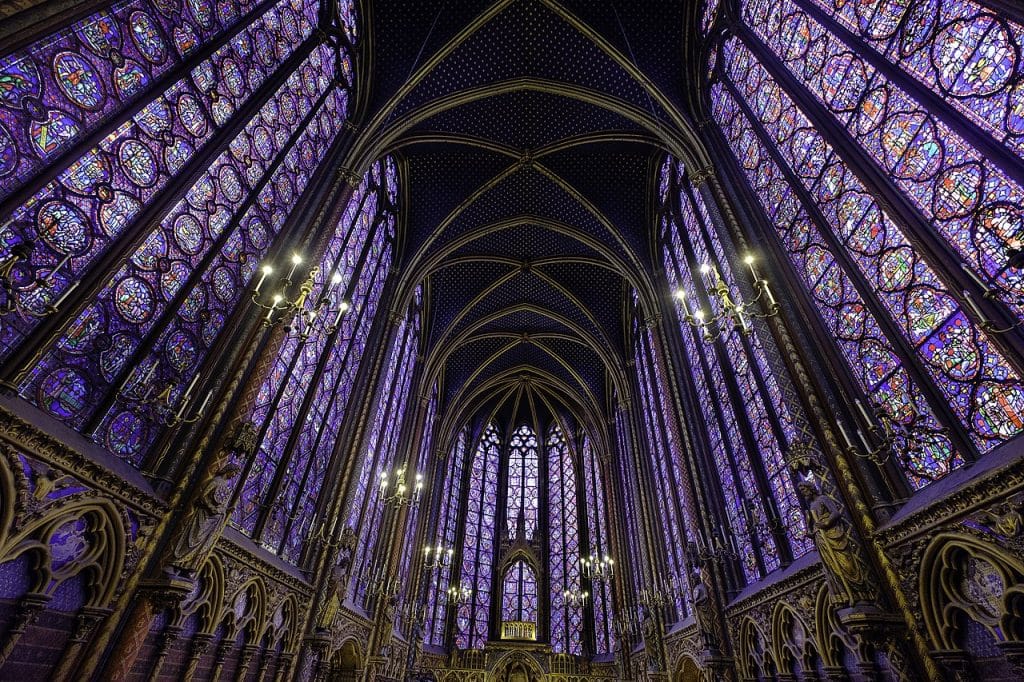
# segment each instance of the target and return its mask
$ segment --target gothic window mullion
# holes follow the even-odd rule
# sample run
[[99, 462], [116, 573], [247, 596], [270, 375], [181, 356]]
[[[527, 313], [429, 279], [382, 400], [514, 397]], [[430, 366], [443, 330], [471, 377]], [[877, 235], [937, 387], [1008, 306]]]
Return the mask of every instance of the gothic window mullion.
[[[651, 557], [651, 578], [657, 583], [664, 574], [674, 575], [676, 571], [676, 556], [663, 539], [673, 536], [676, 530], [685, 538], [685, 525], [681, 518], [677, 501], [671, 490], [674, 486], [671, 470], [671, 454], [662, 417], [662, 411], [654, 402], [659, 386], [653, 375], [652, 356], [642, 338], [647, 329], [638, 325], [634, 330], [636, 352], [640, 353], [637, 376], [637, 386], [646, 412], [653, 416], [653, 421], [636, 436], [645, 439], [647, 452], [660, 451], [660, 456], [656, 454], [642, 461], [638, 474], [646, 477], [648, 493], [645, 498], [653, 497], [658, 500], [657, 513], [650, 516], [649, 531], [658, 533], [658, 541], [649, 537]], [[644, 392], [641, 382], [651, 388]], [[638, 314], [639, 310], [633, 310], [634, 320]]]
[[[756, 361], [756, 354], [750, 336], [741, 334], [738, 339], [742, 345], [747, 360], [747, 364], [754, 377], [757, 384], [757, 389], [760, 396], [771, 396], [764, 376], [761, 364]], [[781, 449], [790, 444], [778, 412], [779, 406], [765, 400], [765, 407], [768, 414], [775, 439]], [[706, 244], [712, 244], [711, 234], [715, 227], [706, 223], [703, 215], [697, 210], [696, 218], [702, 232], [701, 236]], [[691, 204], [696, 205], [691, 186], [686, 182], [685, 192]], [[719, 262], [719, 269], [722, 270], [729, 265]], [[733, 280], [738, 287], [740, 283], [734, 275]], [[712, 256], [716, 261], [718, 256]]]
[[[686, 376], [685, 367], [693, 366], [693, 359], [689, 358], [686, 349], [670, 345], [668, 351], [676, 356], [670, 371], [670, 378], [679, 390], [683, 413], [688, 409], [699, 411], [700, 400], [695, 394], [690, 378]], [[711, 447], [704, 429], [697, 427], [690, 431], [691, 438], [695, 440], [694, 445], [695, 455], [701, 459], [699, 463], [706, 471], [715, 471], [715, 464], [709, 453]], [[716, 508], [711, 510], [717, 519], [721, 519], [726, 502], [720, 485], [704, 485], [705, 481], [699, 481], [695, 484], [701, 487], [704, 496], [710, 500]], [[656, 246], [660, 253], [667, 254], [678, 274], [678, 262], [673, 247], [669, 242], [668, 235], [669, 230], [658, 230]], [[666, 333], [667, 341], [681, 342], [682, 331], [677, 324], [671, 324], [672, 331]], [[671, 320], [676, 313], [670, 304], [663, 313], [665, 319]], [[670, 286], [662, 266], [661, 279], [666, 288]], [[701, 517], [697, 522], [706, 525], [709, 520]], [[676, 217], [672, 214], [666, 213], [670, 221]], [[717, 414], [711, 417], [721, 424]], [[717, 521], [710, 519], [712, 526], [717, 525]], [[674, 197], [678, 195], [676, 190], [671, 190]], [[665, 221], [659, 225], [668, 225]]]
[[941, 415], [942, 425], [950, 429], [949, 437], [954, 444], [954, 449], [961, 457], [974, 458], [976, 451], [958, 418], [949, 412], [948, 402], [937, 389], [932, 378], [921, 370], [916, 358], [916, 352], [899, 329], [894, 328], [890, 314], [878, 300], [874, 289], [865, 279], [857, 265], [851, 261], [845, 246], [837, 237], [816, 203], [776, 148], [771, 136], [764, 130], [760, 121], [751, 110], [729, 77], [723, 77], [721, 81], [741, 109], [741, 113], [748, 122], [758, 139], [766, 148], [809, 217], [818, 229], [832, 256], [841, 266], [842, 270], [852, 283], [861, 300], [880, 326], [886, 339], [900, 358], [901, 363], [897, 369], [902, 369], [912, 376], [923, 395], [931, 412], [935, 415]]
[[[378, 516], [379, 498], [375, 499], [361, 506], [356, 525], [357, 532], [361, 537], [365, 537], [367, 521], [372, 521]], [[379, 386], [380, 395], [385, 395], [384, 390], [388, 391], [382, 424], [388, 424], [393, 407], [398, 396], [394, 392], [396, 382], [400, 380], [400, 366], [391, 378], [391, 383], [388, 387]], [[372, 458], [369, 480], [375, 480], [373, 473], [386, 464], [382, 459], [388, 455], [384, 452], [383, 443], [377, 442], [373, 453], [368, 453]], [[359, 581], [364, 579], [368, 571], [375, 567], [373, 562], [376, 556], [375, 547], [365, 549], [363, 556], [364, 561], [362, 565], [356, 567]], [[404, 358], [410, 333], [403, 333], [399, 345], [398, 358]], [[365, 552], [369, 552], [370, 562], [367, 566]], [[372, 438], [374, 434], [366, 434], [367, 439]], [[405, 326], [401, 324], [400, 329], [404, 330]], [[373, 494], [368, 489], [367, 494]], [[377, 434], [378, 439], [382, 434]]]
[[[284, 162], [292, 148], [302, 134], [309, 121], [318, 114], [323, 103], [331, 95], [331, 90], [326, 90], [295, 131], [264, 174], [260, 181], [237, 207], [235, 215], [210, 247], [198, 266], [191, 272], [188, 278], [164, 308], [157, 321], [146, 334], [146, 338], [141, 342], [117, 375], [110, 382], [109, 386], [122, 386], [138, 366], [138, 362], [152, 351], [155, 343], [162, 338], [162, 332], [177, 316], [181, 304], [192, 291], [205, 273], [221, 255], [221, 251], [228, 240], [234, 236], [247, 212]], [[117, 400], [117, 395], [108, 391], [91, 418], [84, 423], [83, 432], [92, 432]], [[236, 304], [245, 304], [241, 298]]]
[[[782, 417], [778, 411], [784, 407], [766, 398], [772, 395], [765, 374], [766, 370], [758, 358], [761, 357], [767, 364], [770, 340], [767, 344], [759, 337], [751, 338], [755, 334], [740, 334], [733, 332], [740, 345], [745, 358], [745, 364], [756, 385], [756, 389], [754, 398], [761, 401], [764, 414], [767, 416], [780, 459], [784, 459], [785, 449], [793, 445], [782, 423]], [[716, 261], [720, 272], [730, 272], [733, 286], [739, 287], [741, 283], [729, 264], [720, 260], [728, 255], [722, 243], [723, 253], [717, 253], [713, 247], [715, 241], [713, 237], [715, 226], [707, 221], [708, 216], [699, 210], [693, 212], [700, 234], [695, 236], [702, 239], [709, 257]], [[777, 515], [773, 521], [777, 527], [776, 535], [780, 537], [781, 546], [789, 547], [792, 554], [797, 555], [799, 548], [793, 549], [785, 532], [787, 526], [785, 516], [778, 507], [779, 503], [775, 495], [771, 495]], [[699, 206], [692, 187], [687, 181], [681, 189], [692, 207]], [[770, 474], [772, 478], [785, 476], [785, 469]], [[755, 338], [761, 341], [760, 353], [754, 346]], [[777, 382], [789, 380], [787, 375], [774, 379]], [[760, 469], [767, 473], [772, 472], [769, 467], [761, 465]], [[764, 454], [760, 445], [757, 452], [763, 461]], [[791, 480], [782, 484], [792, 487]], [[795, 489], [790, 489], [789, 493], [796, 495]], [[686, 235], [685, 239], [690, 240], [690, 235]], [[745, 295], [752, 295], [749, 290]]]
[[[815, 97], [802, 86], [786, 68], [776, 63], [777, 58], [759, 37], [745, 25], [738, 31], [745, 44], [773, 78], [819, 131], [829, 138], [837, 158], [874, 194], [881, 208], [897, 222], [905, 238], [933, 268], [935, 276], [947, 286], [949, 295], [961, 306], [950, 312], [947, 321], [966, 311], [962, 307], [965, 289], [974, 290], [976, 303], [987, 308], [997, 308], [1002, 319], [996, 322], [1016, 321], [1019, 317], [1003, 304], [991, 304], [982, 295], [986, 292], [959, 267], [948, 267], [948, 263], [966, 260], [964, 255], [957, 253], [942, 234], [937, 238], [931, 226], [934, 222], [910, 201], [878, 163], [851, 138], [845, 127], [828, 112]], [[1001, 355], [1005, 360], [1015, 365], [1018, 372], [1024, 370], [1024, 364], [1019, 359], [1024, 353], [1024, 331], [1006, 335], [990, 335], [988, 341], [1004, 351]], [[902, 152], [903, 156], [911, 152], [909, 144]], [[871, 93], [866, 90], [860, 96], [860, 101]]]
[[[760, 490], [746, 491], [745, 479], [737, 464], [739, 460], [735, 444], [730, 436], [730, 430], [720, 402], [712, 401], [714, 417], [726, 454], [726, 460], [733, 480], [741, 501], [754, 494], [759, 499], [765, 499]], [[742, 529], [736, 528], [733, 516], [723, 509], [726, 518], [734, 533], [745, 535], [754, 554], [758, 575], [763, 576], [767, 573], [762, 544], [754, 526], [748, 522], [745, 511], [739, 511], [736, 520], [742, 522]], [[711, 362], [702, 346], [703, 342], [692, 329], [684, 329], [679, 324], [679, 335], [688, 333], [690, 337], [690, 344], [694, 347], [696, 358], [690, 358], [691, 366], [695, 361], [699, 366], [694, 370], [701, 373], [707, 383], [712, 374], [709, 364]], [[680, 264], [674, 248], [668, 247], [666, 251], [674, 268], [676, 280], [681, 281], [682, 267], [692, 271], [689, 264]], [[724, 498], [720, 500], [724, 507], [728, 507], [730, 502]], [[696, 296], [702, 296], [699, 287], [695, 287]], [[721, 483], [716, 490], [725, 490]], [[727, 538], [722, 538], [723, 542], [728, 542]], [[744, 440], [745, 447], [750, 447]], [[774, 499], [769, 495], [766, 499]], [[751, 469], [758, 468], [751, 465]], [[709, 384], [708, 389], [713, 390]]]
[[[664, 560], [665, 568], [671, 576], [681, 579], [680, 570], [685, 571], [686, 564], [682, 552], [682, 544], [687, 536], [687, 525], [678, 492], [682, 488], [676, 477], [676, 466], [672, 463], [675, 455], [669, 445], [670, 441], [668, 433], [669, 426], [667, 420], [671, 418], [663, 409], [653, 409], [653, 415], [655, 420], [654, 425], [661, 432], [662, 454], [658, 467], [666, 479], [666, 485], [660, 487], [659, 494], [667, 497], [666, 502], [666, 510], [670, 517], [675, 517], [678, 527], [672, 530], [680, 533], [680, 543], [666, 543]], [[639, 344], [646, 359], [647, 377], [651, 390], [660, 394], [662, 387], [656, 376], [654, 350], [650, 344]], [[669, 537], [670, 533], [665, 533], [664, 537]], [[653, 391], [649, 398], [654, 399]], [[663, 519], [667, 524], [670, 519]], [[649, 407], [656, 408], [655, 404]], [[652, 329], [646, 331], [653, 333]]]
[[[757, 487], [754, 498], [761, 502], [767, 513], [771, 536], [783, 566], [788, 565], [793, 559], [792, 549], [784, 531], [783, 516], [766, 474], [767, 470], [759, 443], [749, 420], [737, 418], [736, 423], [741, 434]], [[715, 335], [713, 343], [709, 344], [725, 383], [734, 415], [746, 415], [748, 411], [735, 374], [735, 367], [721, 335]], [[692, 261], [684, 265], [693, 277], [694, 292], [702, 307], [713, 312], [715, 308], [704, 283], [698, 284], [699, 277], [693, 276], [703, 264]], [[691, 237], [682, 225], [676, 225], [676, 234], [683, 243], [688, 254], [696, 253]], [[746, 362], [751, 371], [756, 363], [747, 355]], [[723, 266], [717, 262], [717, 256], [709, 252], [708, 257], [716, 261], [716, 266], [721, 270]], [[783, 434], [776, 433], [776, 442], [781, 446], [786, 440], [778, 438]], [[744, 509], [744, 514], [748, 514], [748, 525], [753, 525], [748, 510]], [[747, 496], [745, 507], [754, 501]], [[730, 336], [739, 332], [729, 331]]]

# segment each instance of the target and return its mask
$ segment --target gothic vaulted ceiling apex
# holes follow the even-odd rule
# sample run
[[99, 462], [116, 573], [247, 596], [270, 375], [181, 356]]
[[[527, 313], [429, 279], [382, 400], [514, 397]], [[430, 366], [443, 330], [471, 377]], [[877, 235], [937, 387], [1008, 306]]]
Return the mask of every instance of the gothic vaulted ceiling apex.
[[[516, 366], [560, 386], [549, 399], [571, 413], [585, 404], [603, 410], [624, 371], [623, 303], [636, 290], [645, 308], [655, 302], [649, 274], [653, 264], [654, 178], [660, 157], [686, 136], [684, 77], [680, 67], [687, 38], [678, 30], [691, 3], [607, 3], [512, 0], [495, 2], [375, 2], [369, 14], [373, 73], [360, 146], [368, 158], [390, 150], [404, 159], [403, 191], [407, 192], [402, 268], [405, 296], [420, 282], [429, 283], [428, 368], [441, 380], [448, 403], [471, 400], [502, 387]], [[640, 38], [657, 32], [657, 42]], [[450, 413], [466, 406], [449, 404]]]

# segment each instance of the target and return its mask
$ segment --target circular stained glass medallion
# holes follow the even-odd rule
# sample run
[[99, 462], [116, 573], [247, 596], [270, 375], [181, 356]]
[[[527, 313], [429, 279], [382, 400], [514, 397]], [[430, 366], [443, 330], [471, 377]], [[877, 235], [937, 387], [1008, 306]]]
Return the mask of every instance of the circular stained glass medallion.
[[118, 456], [128, 459], [132, 459], [139, 453], [146, 439], [147, 426], [145, 422], [132, 412], [125, 410], [117, 415], [111, 422], [108, 428], [105, 440], [109, 450]]
[[174, 223], [174, 237], [176, 242], [185, 253], [192, 255], [199, 253], [201, 249], [203, 241], [203, 235], [202, 226], [196, 218], [187, 212], [177, 217]]
[[37, 215], [37, 232], [40, 238], [53, 250], [64, 255], [80, 255], [86, 252], [91, 242], [90, 232], [87, 218], [76, 208], [70, 204], [58, 201], [44, 203]]
[[122, 169], [131, 181], [141, 187], [151, 187], [157, 181], [159, 169], [158, 160], [149, 147], [137, 140], [129, 139], [122, 144], [118, 151], [118, 158]]
[[84, 377], [74, 369], [63, 367], [50, 372], [40, 383], [37, 394], [37, 401], [40, 406], [52, 415], [62, 419], [69, 419], [76, 416], [84, 409], [88, 392], [88, 386]]
[[206, 119], [201, 107], [196, 98], [192, 95], [187, 93], [180, 96], [177, 102], [177, 111], [182, 124], [188, 132], [196, 138], [200, 138], [204, 136], [208, 128]]
[[170, 335], [165, 345], [165, 355], [170, 365], [179, 373], [183, 373], [191, 369], [196, 359], [196, 349], [195, 342], [191, 334], [179, 330]]
[[144, 11], [135, 11], [130, 18], [130, 23], [133, 41], [144, 58], [155, 64], [159, 64], [165, 61], [167, 54], [166, 46], [152, 18]]
[[114, 299], [116, 309], [123, 318], [131, 323], [140, 324], [146, 321], [152, 316], [154, 299], [153, 291], [147, 282], [137, 277], [130, 276], [122, 280], [115, 286]]
[[56, 54], [53, 59], [53, 75], [61, 91], [75, 104], [87, 110], [94, 111], [101, 108], [105, 97], [101, 82], [93, 67], [84, 57], [77, 53], [69, 51], [64, 51]]

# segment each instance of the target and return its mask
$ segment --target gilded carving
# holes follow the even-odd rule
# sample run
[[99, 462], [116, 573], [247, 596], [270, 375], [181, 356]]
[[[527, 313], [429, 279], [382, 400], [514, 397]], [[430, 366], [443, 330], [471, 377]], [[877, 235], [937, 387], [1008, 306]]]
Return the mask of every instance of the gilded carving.
[[852, 535], [851, 528], [835, 498], [824, 495], [813, 478], [803, 478], [797, 484], [798, 491], [807, 504], [806, 523], [822, 562], [830, 590], [832, 603], [837, 606], [851, 607], [861, 603], [873, 603], [877, 597], [877, 591], [873, 583], [870, 570], [866, 564]]

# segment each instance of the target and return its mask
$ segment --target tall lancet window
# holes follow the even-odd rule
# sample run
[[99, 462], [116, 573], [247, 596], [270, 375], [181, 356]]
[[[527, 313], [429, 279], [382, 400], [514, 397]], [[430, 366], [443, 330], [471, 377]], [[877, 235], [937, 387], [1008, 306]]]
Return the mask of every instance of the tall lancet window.
[[352, 390], [391, 261], [395, 216], [387, 184], [395, 181], [390, 160], [376, 165], [350, 200], [320, 261], [311, 297], [328, 299], [337, 310], [341, 301], [349, 302], [349, 310], [337, 319], [337, 326], [315, 325], [286, 335], [260, 388], [249, 420], [257, 428], [259, 446], [254, 456], [242, 464], [238, 502], [231, 522], [269, 549], [293, 561], [297, 560], [310, 527], [325, 475], [337, 444], [335, 439], [348, 408]]
[[[0, 361], [13, 361], [44, 318], [56, 323], [57, 332], [24, 367], [15, 367], [20, 395], [131, 463], [142, 466], [148, 451], [167, 432], [166, 419], [147, 407], [146, 392], [151, 389], [176, 413], [197, 414], [204, 396], [188, 389], [197, 375], [211, 375], [210, 350], [221, 339], [261, 261], [270, 250], [310, 180], [341, 131], [347, 111], [348, 58], [312, 37], [317, 3], [285, 0], [258, 5], [237, 32], [230, 27], [244, 17], [210, 12], [197, 25], [159, 4], [128, 2], [95, 14], [0, 61], [0, 150], [0, 261], [15, 256], [18, 292], [3, 291], [5, 316], [0, 325]], [[60, 311], [49, 317], [37, 314], [59, 299]], [[88, 139], [96, 144], [83, 153], [74, 148]]]
[[511, 538], [517, 537], [518, 525], [522, 520], [526, 540], [532, 540], [536, 531], [538, 522], [538, 481], [539, 477], [538, 460], [538, 438], [529, 426], [521, 425], [513, 433], [509, 443], [506, 519], [507, 534]]
[[[459, 432], [444, 468], [445, 475], [435, 538], [433, 538], [434, 546], [456, 549], [457, 538], [456, 533], [462, 498], [463, 475], [467, 452], [468, 428], [463, 428]], [[447, 614], [447, 590], [451, 587], [459, 588], [455, 581], [458, 577], [454, 563], [450, 561], [440, 569], [434, 572], [428, 585], [426, 637], [428, 643], [437, 646], [444, 646]]]
[[[584, 491], [589, 547], [583, 549], [585, 555], [613, 561], [608, 535], [608, 519], [601, 463], [589, 435], [583, 435], [581, 463], [583, 469]], [[613, 653], [615, 646], [615, 636], [612, 619], [612, 598], [613, 584], [611, 580], [596, 580], [591, 583], [593, 602], [595, 637], [595, 655]], [[613, 572], [617, 568], [612, 564]]]
[[561, 428], [556, 424], [549, 428], [546, 441], [548, 501], [549, 546], [550, 630], [551, 646], [556, 653], [582, 654], [583, 607], [577, 597], [584, 591], [581, 581], [581, 557], [577, 481], [572, 454]]
[[715, 310], [718, 281], [726, 286], [734, 300], [742, 299], [732, 267], [734, 260], [729, 258], [702, 199], [688, 184], [681, 167], [668, 160], [662, 168], [663, 186], [662, 253], [668, 284], [675, 296], [679, 327], [699, 404], [706, 406], [708, 418], [694, 426], [702, 429], [714, 461], [732, 533], [714, 540], [741, 548], [741, 559], [748, 581], [780, 566], [780, 537], [772, 532], [768, 520], [780, 519], [787, 531], [786, 550], [795, 558], [811, 548], [792, 477], [783, 459], [783, 449], [801, 439], [792, 411], [801, 408], [785, 398], [762, 343], [766, 330], [753, 322], [749, 335], [730, 327], [717, 336], [703, 334], [686, 322], [697, 311]]
[[407, 475], [411, 476], [416, 464], [415, 459], [404, 460], [405, 455], [399, 451], [399, 443], [409, 400], [413, 370], [419, 350], [422, 306], [422, 287], [417, 287], [406, 315], [399, 324], [394, 336], [385, 371], [377, 390], [372, 426], [364, 443], [364, 455], [355, 495], [349, 508], [349, 526], [357, 530], [359, 541], [355, 552], [354, 575], [357, 600], [365, 604], [377, 581], [384, 577], [387, 558], [387, 550], [376, 550], [385, 507], [382, 497], [373, 485], [384, 476], [392, 476], [405, 465]]
[[[686, 563], [683, 553], [686, 541], [692, 538], [692, 532], [685, 523], [682, 510], [684, 484], [680, 464], [683, 454], [680, 446], [675, 423], [675, 412], [669, 390], [660, 366], [660, 360], [653, 355], [652, 331], [641, 326], [637, 317], [634, 321], [634, 343], [641, 410], [647, 435], [650, 452], [648, 459], [656, 488], [655, 494], [651, 496], [658, 515], [655, 528], [660, 534], [661, 545], [664, 549], [664, 558], [650, 557], [656, 562], [654, 574], [661, 585], [684, 585], [687, 575]], [[681, 590], [677, 590], [678, 596], [675, 602], [676, 618], [681, 620], [686, 614], [686, 604]], [[660, 586], [647, 584], [644, 589], [654, 589]]]
[[640, 528], [644, 520], [644, 512], [640, 505], [640, 491], [637, 468], [634, 464], [634, 445], [630, 437], [629, 414], [626, 409], [620, 409], [616, 411], [615, 426], [615, 433], [617, 449], [619, 456], [614, 460], [621, 483], [622, 516], [620, 520], [625, 530], [624, 546], [622, 551], [633, 559], [633, 563], [619, 568], [629, 572], [630, 587], [636, 595], [643, 589], [642, 576], [645, 569], [645, 562], [649, 560], [648, 553], [639, 551], [642, 545]]
[[463, 649], [482, 649], [488, 638], [488, 619], [491, 600], [491, 584], [497, 504], [497, 492], [498, 474], [502, 443], [498, 428], [493, 424], [488, 424], [471, 458], [462, 554], [461, 585], [474, 591], [469, 601], [459, 606], [456, 619], [456, 646]]
[[869, 9], [805, 0], [763, 0], [741, 3], [743, 21], [723, 44], [712, 75], [711, 110], [778, 237], [778, 249], [786, 255], [862, 392], [886, 418], [902, 424], [914, 438], [895, 453], [910, 485], [921, 487], [1019, 434], [1024, 427], [1024, 390], [1018, 369], [1002, 344], [983, 329], [986, 319], [1006, 327], [1021, 318], [1024, 283], [1017, 258], [1022, 242], [1021, 116], [1015, 83], [1020, 80], [1021, 26], [986, 12], [973, 2], [888, 4]]
[[502, 580], [502, 603], [501, 614], [503, 622], [520, 622], [536, 624], [538, 617], [538, 590], [537, 577], [533, 568], [524, 559], [517, 559], [506, 570]]

